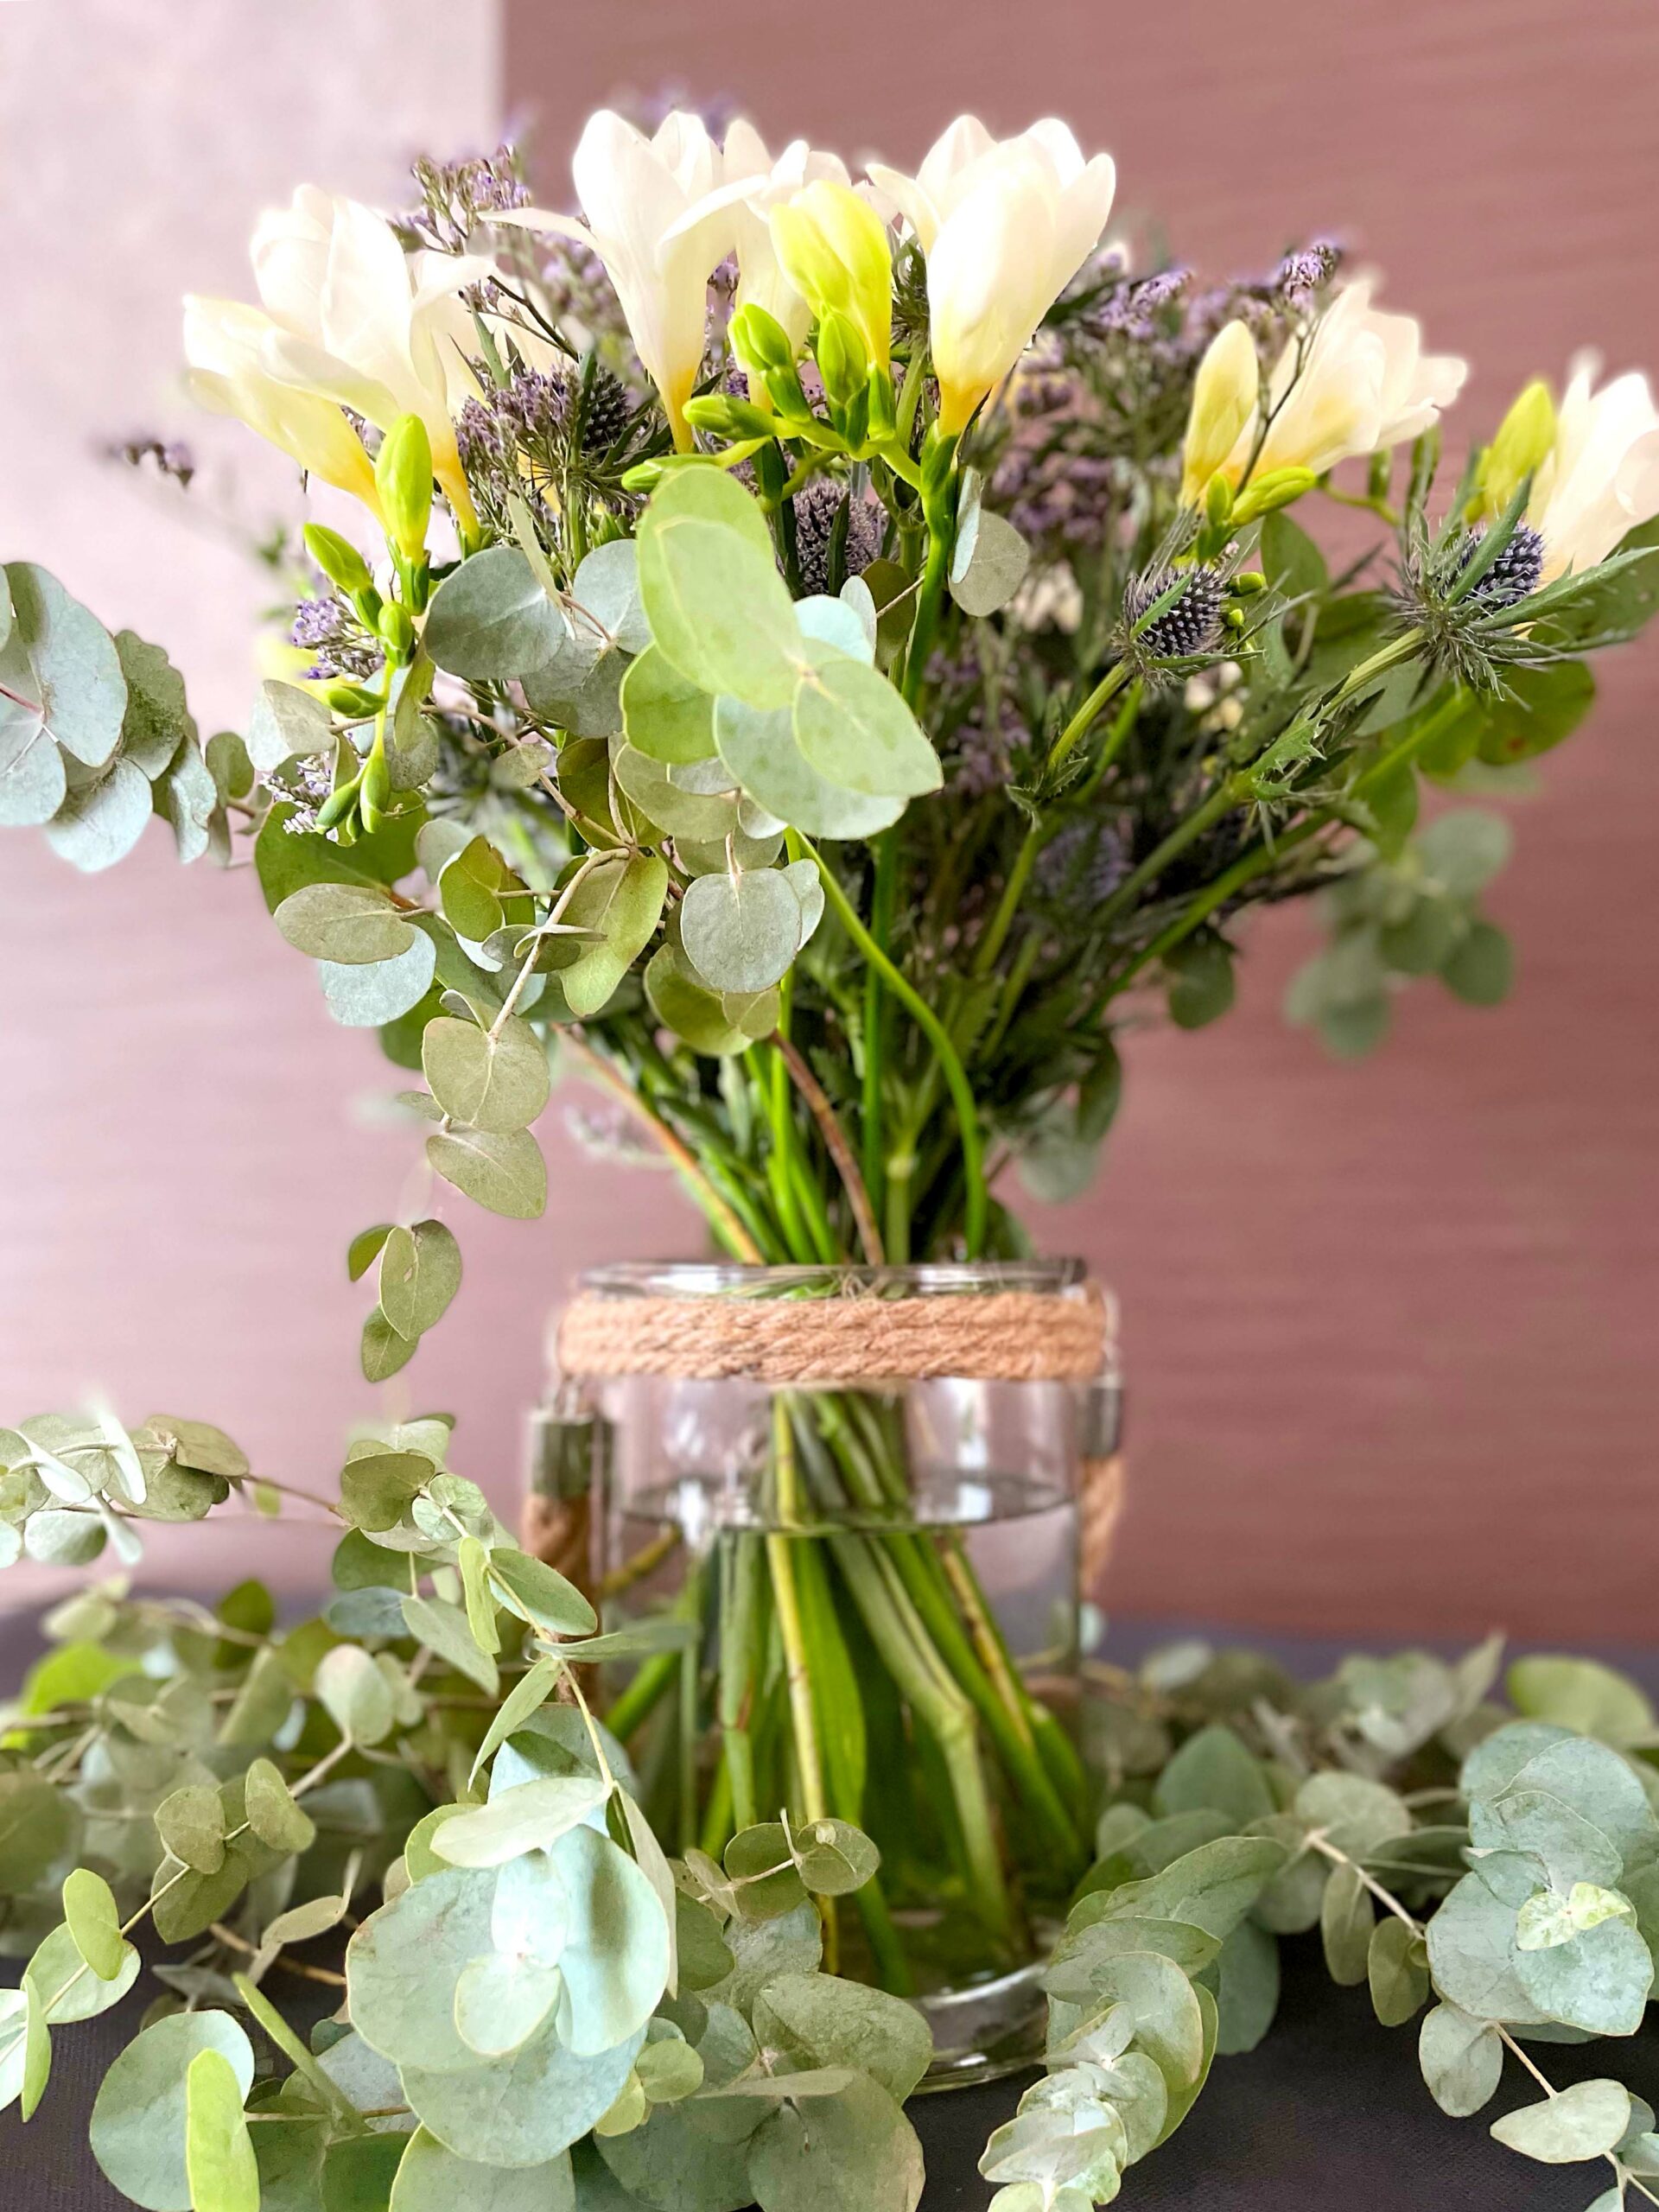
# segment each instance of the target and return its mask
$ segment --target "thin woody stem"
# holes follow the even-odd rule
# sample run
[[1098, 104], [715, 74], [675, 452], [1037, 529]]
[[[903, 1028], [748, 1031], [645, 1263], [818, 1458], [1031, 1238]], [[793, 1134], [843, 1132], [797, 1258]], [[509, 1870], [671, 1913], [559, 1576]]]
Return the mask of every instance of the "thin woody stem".
[[794, 1084], [810, 1110], [845, 1189], [866, 1261], [874, 1267], [884, 1264], [886, 1252], [864, 1182], [849, 1143], [831, 1104], [807, 1062], [794, 1044], [779, 1031], [770, 1040], [778, 1050]]

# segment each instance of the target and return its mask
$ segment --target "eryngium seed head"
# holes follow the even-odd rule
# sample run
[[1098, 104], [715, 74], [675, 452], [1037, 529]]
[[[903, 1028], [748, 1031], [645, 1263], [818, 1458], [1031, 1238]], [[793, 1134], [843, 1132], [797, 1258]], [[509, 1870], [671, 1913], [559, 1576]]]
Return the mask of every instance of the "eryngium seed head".
[[[1470, 590], [1468, 597], [1488, 607], [1503, 607], [1516, 604], [1536, 590], [1541, 580], [1545, 545], [1541, 533], [1528, 524], [1520, 523], [1508, 542]], [[1486, 534], [1483, 527], [1467, 531], [1459, 544], [1453, 576], [1461, 576], [1475, 556]]]
[[1223, 573], [1209, 564], [1197, 564], [1185, 570], [1153, 569], [1131, 578], [1125, 590], [1123, 609], [1126, 628], [1131, 632], [1147, 613], [1179, 581], [1185, 584], [1180, 594], [1133, 639], [1135, 649], [1147, 657], [1160, 659], [1198, 656], [1211, 649], [1218, 639], [1227, 587]]
[[879, 554], [880, 543], [879, 513], [866, 498], [852, 499], [840, 485], [822, 478], [808, 484], [793, 499], [797, 559], [804, 590], [810, 596], [822, 594], [828, 590], [831, 543], [837, 519], [844, 505], [848, 511], [844, 570], [847, 578], [861, 574]]
[[633, 410], [626, 385], [612, 371], [602, 366], [596, 368], [586, 399], [582, 419], [582, 442], [584, 451], [590, 454], [606, 451], [620, 437]]

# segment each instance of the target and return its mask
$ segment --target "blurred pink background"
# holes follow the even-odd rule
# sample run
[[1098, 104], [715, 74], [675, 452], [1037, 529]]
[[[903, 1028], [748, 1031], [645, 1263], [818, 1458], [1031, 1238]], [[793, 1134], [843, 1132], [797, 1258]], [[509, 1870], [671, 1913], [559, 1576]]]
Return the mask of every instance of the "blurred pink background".
[[[10, 217], [5, 557], [41, 558], [104, 614], [170, 645], [206, 728], [245, 714], [259, 586], [239, 556], [91, 456], [97, 438], [143, 425], [189, 436], [257, 519], [293, 494], [246, 434], [193, 417], [176, 392], [178, 294], [246, 290], [245, 240], [257, 211], [304, 178], [394, 203], [408, 156], [483, 144], [504, 114], [531, 122], [543, 191], [564, 196], [568, 149], [588, 108], [630, 91], [734, 98], [764, 129], [907, 161], [963, 106], [1007, 129], [1052, 110], [1118, 157], [1121, 207], [1160, 218], [1176, 253], [1215, 273], [1262, 266], [1309, 232], [1336, 230], [1389, 273], [1389, 298], [1477, 364], [1461, 420], [1489, 425], [1521, 380], [1594, 343], [1614, 367], [1657, 364], [1659, 13], [1648, 0], [1397, 0], [1390, 6], [1274, 0], [1245, 14], [1196, 0], [906, 11], [861, 0], [772, 11], [726, 0], [548, 6], [450, 0], [172, 0], [165, 43], [117, 0], [8, 7], [0, 19], [0, 192]], [[1515, 807], [1518, 855], [1491, 903], [1518, 943], [1520, 985], [1504, 1009], [1474, 1013], [1426, 984], [1402, 999], [1393, 1041], [1360, 1067], [1336, 1067], [1279, 1016], [1283, 982], [1313, 942], [1306, 914], [1271, 916], [1254, 934], [1238, 1011], [1211, 1032], [1139, 1036], [1106, 1173], [1087, 1202], [1037, 1222], [1046, 1246], [1082, 1252], [1122, 1295], [1131, 1397], [1133, 1503], [1105, 1600], [1113, 1611], [1264, 1626], [1611, 1640], [1650, 1635], [1659, 1270], [1659, 957], [1651, 899], [1659, 760], [1652, 728], [1659, 649], [1651, 640], [1604, 662], [1596, 725], [1541, 766], [1539, 796]], [[111, 874], [83, 880], [22, 832], [0, 844], [5, 1081], [0, 1087], [0, 1418], [73, 1402], [94, 1387], [132, 1420], [159, 1408], [221, 1421], [272, 1473], [327, 1483], [346, 1424], [380, 1400], [456, 1411], [459, 1465], [512, 1500], [547, 1306], [590, 1261], [695, 1251], [698, 1230], [663, 1178], [594, 1164], [549, 1113], [550, 1215], [522, 1227], [454, 1205], [468, 1274], [459, 1306], [404, 1376], [377, 1395], [355, 1369], [363, 1297], [344, 1280], [347, 1236], [395, 1209], [415, 1148], [373, 1112], [397, 1081], [369, 1039], [332, 1026], [310, 971], [270, 931], [250, 876], [178, 869], [161, 830]], [[234, 1521], [151, 1551], [156, 1570], [215, 1583], [256, 1567], [297, 1584], [322, 1569], [323, 1541]]]

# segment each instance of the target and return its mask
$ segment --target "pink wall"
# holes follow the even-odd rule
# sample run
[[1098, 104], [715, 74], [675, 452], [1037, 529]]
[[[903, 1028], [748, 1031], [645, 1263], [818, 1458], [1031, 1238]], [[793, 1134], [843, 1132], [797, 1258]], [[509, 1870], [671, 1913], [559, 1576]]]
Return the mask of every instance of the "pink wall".
[[[1544, 766], [1541, 798], [1517, 809], [1519, 855], [1494, 905], [1519, 942], [1522, 982], [1510, 1007], [1475, 1014], [1424, 988], [1402, 1003], [1395, 1040], [1361, 1069], [1333, 1068], [1276, 1010], [1310, 925], [1287, 913], [1257, 931], [1239, 1012], [1212, 1032], [1141, 1038], [1110, 1166], [1089, 1202], [1041, 1225], [1046, 1243], [1084, 1251], [1124, 1296], [1133, 1398], [1135, 1500], [1108, 1599], [1120, 1609], [1267, 1624], [1617, 1638], [1649, 1633], [1659, 1270], [1659, 961], [1649, 899], [1659, 770], [1645, 700], [1659, 664], [1649, 644], [1609, 663], [1597, 729]], [[1649, 1], [1271, 1], [1246, 15], [1205, 0], [909, 10], [861, 1], [769, 11], [726, 0], [549, 7], [508, 0], [505, 105], [537, 109], [550, 188], [586, 110], [628, 85], [736, 92], [765, 128], [908, 158], [962, 105], [1010, 127], [1055, 108], [1117, 155], [1124, 201], [1162, 213], [1180, 251], [1217, 270], [1261, 264], [1309, 228], [1344, 227], [1390, 273], [1390, 296], [1478, 363], [1470, 419], [1488, 420], [1522, 377], [1594, 340], [1617, 365], [1659, 362], [1652, 211], [1659, 193], [1659, 16]], [[157, 1405], [223, 1421], [273, 1472], [326, 1481], [345, 1425], [374, 1400], [354, 1366], [361, 1299], [343, 1280], [346, 1236], [395, 1208], [415, 1147], [372, 1122], [388, 1075], [372, 1045], [330, 1024], [308, 966], [273, 938], [249, 879], [178, 871], [160, 834], [111, 876], [81, 880], [22, 835], [1, 844], [0, 1418], [70, 1402], [94, 1383], [134, 1418]], [[165, 526], [83, 461], [89, 430], [163, 410], [179, 290], [238, 284], [251, 215], [301, 175], [385, 196], [409, 145], [475, 141], [488, 126], [494, 10], [486, 7], [179, 4], [165, 54], [114, 0], [82, 0], [75, 18], [104, 17], [100, 73], [71, 68], [58, 10], [10, 9], [0, 29], [0, 185], [16, 231], [7, 286], [31, 310], [0, 364], [3, 420], [29, 432], [9, 459], [6, 553], [43, 556], [111, 619], [175, 641], [216, 718], [241, 711], [251, 594], [233, 561]], [[459, 1464], [511, 1498], [546, 1304], [591, 1259], [694, 1250], [696, 1228], [660, 1179], [594, 1164], [563, 1135], [556, 1105], [545, 1127], [554, 1190], [547, 1222], [521, 1228], [456, 1208], [469, 1275], [457, 1313], [383, 1399], [448, 1406], [462, 1416]], [[321, 1553], [234, 1523], [185, 1542], [207, 1581], [272, 1562], [296, 1579]]]

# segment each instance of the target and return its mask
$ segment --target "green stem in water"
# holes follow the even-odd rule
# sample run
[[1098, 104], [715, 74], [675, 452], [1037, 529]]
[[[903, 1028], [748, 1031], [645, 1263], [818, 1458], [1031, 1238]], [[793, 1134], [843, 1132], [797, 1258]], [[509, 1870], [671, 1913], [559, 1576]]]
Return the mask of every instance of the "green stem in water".
[[864, 928], [836, 876], [808, 840], [802, 839], [805, 850], [818, 868], [827, 899], [846, 931], [869, 965], [880, 970], [889, 991], [906, 1006], [934, 1047], [955, 1107], [961, 1136], [964, 1180], [964, 1243], [968, 1259], [978, 1258], [982, 1250], [988, 1224], [988, 1196], [984, 1177], [983, 1148], [973, 1093], [955, 1047], [943, 1023]]
[[721, 1591], [718, 1711], [733, 1822], [740, 1828], [753, 1825], [757, 1820], [753, 1745], [748, 1724], [760, 1669], [763, 1624], [761, 1618], [761, 1558], [759, 1537], [741, 1532], [722, 1543], [719, 1569]]

